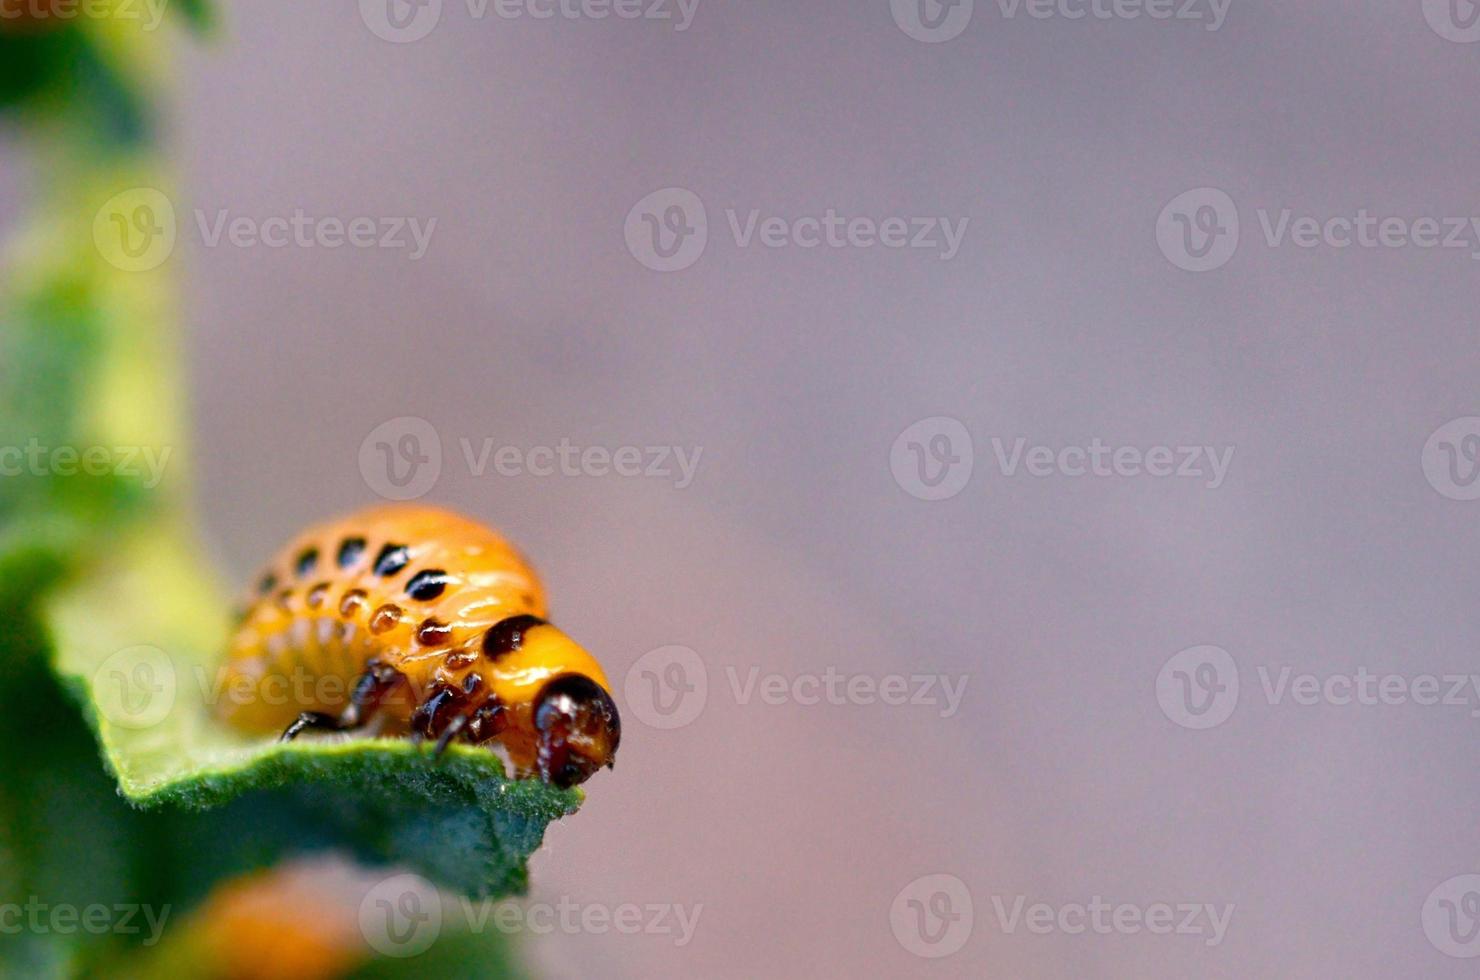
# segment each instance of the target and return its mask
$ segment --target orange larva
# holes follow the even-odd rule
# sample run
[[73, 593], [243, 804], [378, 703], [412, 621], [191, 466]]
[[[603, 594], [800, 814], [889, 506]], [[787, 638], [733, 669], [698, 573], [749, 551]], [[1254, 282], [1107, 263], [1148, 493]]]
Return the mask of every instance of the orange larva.
[[362, 729], [436, 739], [439, 753], [452, 741], [504, 746], [519, 775], [534, 775], [562, 787], [579, 784], [603, 766], [611, 767], [620, 738], [620, 720], [605, 676], [596, 660], [545, 619], [544, 591], [529, 564], [502, 536], [469, 519], [430, 506], [400, 504], [375, 507], [307, 530], [282, 551], [263, 574], [229, 645], [225, 696], [217, 701], [219, 715], [228, 723], [251, 732], [281, 731], [285, 741], [310, 728], [341, 731]]

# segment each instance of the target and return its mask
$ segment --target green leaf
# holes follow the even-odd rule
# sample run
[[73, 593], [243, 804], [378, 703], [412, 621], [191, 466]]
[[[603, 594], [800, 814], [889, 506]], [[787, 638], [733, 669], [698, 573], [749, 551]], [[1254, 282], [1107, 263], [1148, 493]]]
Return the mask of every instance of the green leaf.
[[56, 29], [34, 34], [0, 33], [0, 110], [28, 106], [33, 111], [28, 121], [40, 126], [68, 124], [87, 141], [118, 150], [139, 149], [152, 140], [156, 126], [139, 78], [133, 77], [121, 66], [115, 49], [95, 30], [87, 30], [71, 21]]
[[92, 723], [121, 793], [139, 807], [175, 806], [195, 811], [229, 805], [244, 819], [224, 823], [244, 829], [230, 841], [202, 842], [223, 861], [222, 873], [261, 864], [290, 852], [344, 846], [368, 862], [404, 864], [446, 887], [480, 898], [522, 893], [527, 885], [526, 859], [541, 843], [546, 824], [577, 809], [581, 793], [506, 776], [500, 759], [484, 749], [454, 745], [441, 760], [406, 740], [306, 736], [290, 744], [235, 733], [212, 717], [209, 703], [220, 694], [218, 666], [227, 634], [227, 604], [193, 560], [181, 533], [154, 527], [128, 536], [109, 561], [58, 592], [48, 604], [57, 671]]
[[210, 31], [216, 26], [217, 16], [216, 5], [208, 0], [176, 0], [175, 6], [180, 10], [190, 28], [200, 33], [206, 33]]

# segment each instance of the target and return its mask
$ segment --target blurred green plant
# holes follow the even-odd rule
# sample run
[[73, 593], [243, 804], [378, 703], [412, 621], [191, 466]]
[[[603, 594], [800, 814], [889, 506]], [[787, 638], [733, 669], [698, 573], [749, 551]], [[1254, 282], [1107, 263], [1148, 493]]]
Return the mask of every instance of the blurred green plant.
[[[547, 823], [576, 810], [581, 794], [508, 778], [491, 754], [456, 746], [439, 765], [404, 740], [302, 741], [287, 745], [228, 733], [208, 716], [209, 679], [225, 640], [227, 604], [194, 540], [181, 458], [187, 448], [168, 265], [135, 272], [112, 265], [95, 239], [99, 207], [124, 190], [168, 187], [155, 150], [159, 126], [153, 108], [164, 79], [166, 38], [112, 17], [16, 22], [0, 15], [0, 124], [34, 164], [27, 182], [30, 213], [0, 254], [0, 451], [30, 447], [149, 447], [174, 454], [166, 478], [155, 487], [113, 471], [89, 474], [74, 466], [10, 466], [0, 477], [0, 741], [0, 903], [42, 902], [79, 908], [128, 902], [188, 911], [225, 880], [301, 852], [341, 849], [368, 863], [405, 865], [441, 886], [475, 897], [501, 897], [525, 890], [527, 857], [539, 846]], [[217, 975], [224, 964], [193, 962], [185, 942], [142, 950], [140, 936], [0, 928], [0, 976]], [[364, 965], [370, 975], [509, 975], [512, 963], [499, 935], [448, 936], [417, 960]], [[124, 702], [118, 674], [148, 667], [162, 686], [159, 711]], [[205, 0], [177, 0], [169, 7], [196, 30], [214, 22]]]

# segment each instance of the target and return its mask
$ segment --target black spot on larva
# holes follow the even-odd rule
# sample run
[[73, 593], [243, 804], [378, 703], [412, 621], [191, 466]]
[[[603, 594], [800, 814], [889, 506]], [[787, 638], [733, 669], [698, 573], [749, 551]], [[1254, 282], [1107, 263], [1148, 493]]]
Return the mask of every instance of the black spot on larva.
[[444, 662], [447, 668], [453, 670], [460, 670], [470, 666], [475, 663], [478, 655], [476, 651], [463, 648], [450, 651], [446, 656]]
[[319, 553], [318, 548], [310, 547], [301, 552], [297, 558], [295, 564], [296, 574], [300, 577], [308, 575], [318, 563]]
[[356, 564], [364, 553], [366, 546], [366, 540], [362, 537], [349, 537], [342, 541], [338, 550], [336, 559], [339, 567], [346, 568]]
[[361, 608], [368, 605], [366, 592], [362, 589], [350, 589], [343, 597], [339, 607], [340, 615], [347, 619], [356, 615]]
[[319, 582], [311, 588], [306, 597], [307, 605], [312, 609], [316, 609], [321, 606], [330, 587], [330, 583], [326, 582]]
[[394, 628], [400, 621], [401, 611], [399, 607], [393, 604], [384, 604], [377, 609], [373, 615], [369, 624], [371, 632], [378, 635]]
[[264, 596], [272, 592], [276, 587], [278, 581], [276, 575], [272, 573], [267, 573], [259, 580], [258, 587], [259, 593]]
[[409, 551], [405, 545], [395, 544], [387, 544], [380, 551], [375, 561], [374, 570], [376, 574], [384, 577], [394, 575], [403, 569], [410, 561]]
[[523, 642], [525, 633], [529, 630], [546, 623], [544, 619], [531, 615], [517, 615], [502, 620], [490, 627], [483, 637], [483, 652], [491, 659], [495, 659], [505, 654], [519, 649]]
[[475, 672], [470, 674], [464, 679], [463, 688], [464, 693], [470, 695], [476, 692], [481, 686], [483, 682], [482, 676]]
[[416, 634], [418, 643], [424, 646], [439, 646], [449, 641], [451, 637], [451, 629], [449, 625], [433, 618], [428, 618], [421, 623]]
[[407, 594], [412, 598], [419, 601], [429, 601], [435, 599], [443, 593], [450, 579], [446, 572], [440, 569], [422, 570], [411, 578], [406, 587]]

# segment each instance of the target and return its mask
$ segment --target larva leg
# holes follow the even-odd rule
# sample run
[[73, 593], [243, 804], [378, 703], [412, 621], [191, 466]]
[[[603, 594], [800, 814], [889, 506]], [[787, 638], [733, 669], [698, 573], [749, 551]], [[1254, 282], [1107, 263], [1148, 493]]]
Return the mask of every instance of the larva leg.
[[322, 713], [310, 712], [304, 712], [292, 723], [286, 728], [280, 737], [279, 741], [284, 742], [292, 741], [303, 731], [310, 728], [340, 731], [355, 727], [357, 723], [346, 723], [345, 714], [338, 717]]
[[464, 730], [468, 720], [466, 715], [459, 714], [452, 719], [437, 740], [433, 754], [434, 758], [440, 758], [457, 735]]
[[452, 689], [443, 687], [434, 691], [420, 703], [412, 714], [410, 721], [413, 742], [419, 744], [427, 738], [440, 735], [438, 713], [445, 707], [450, 705], [454, 697]]
[[469, 740], [474, 731], [470, 727], [470, 717], [465, 695], [460, 691], [449, 687], [441, 687], [418, 706], [411, 719], [412, 739], [417, 745], [427, 738], [436, 737], [433, 756], [440, 759], [452, 741], [459, 737]]
[[317, 712], [304, 712], [286, 728], [280, 737], [280, 741], [285, 742], [293, 740], [306, 729], [320, 729], [332, 731], [344, 731], [359, 728], [369, 721], [384, 695], [402, 677], [397, 671], [372, 662], [357, 681], [349, 702], [338, 716]]

